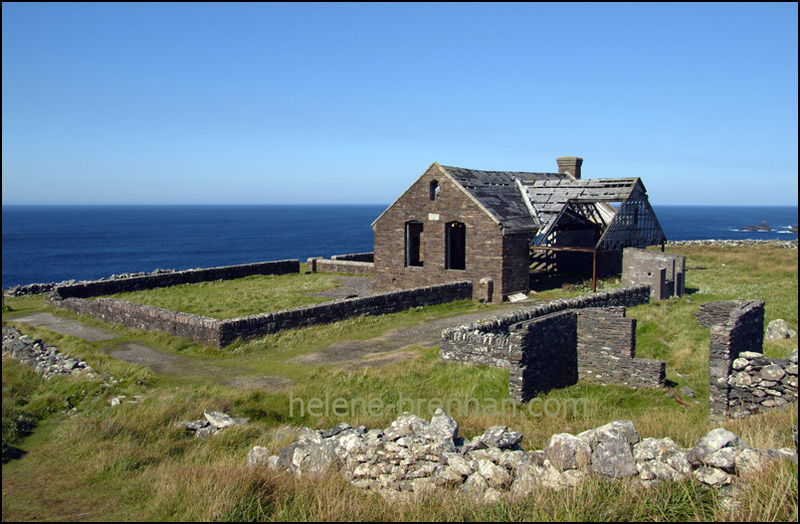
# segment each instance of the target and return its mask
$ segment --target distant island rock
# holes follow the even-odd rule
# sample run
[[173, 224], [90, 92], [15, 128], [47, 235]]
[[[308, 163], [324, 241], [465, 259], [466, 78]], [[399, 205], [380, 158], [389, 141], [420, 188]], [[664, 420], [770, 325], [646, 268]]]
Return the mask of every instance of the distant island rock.
[[794, 226], [789, 226], [789, 232], [792, 233], [798, 233], [798, 226], [796, 225], [792, 225]]
[[771, 231], [770, 226], [763, 220], [760, 224], [756, 225], [747, 226], [739, 229], [739, 231]]

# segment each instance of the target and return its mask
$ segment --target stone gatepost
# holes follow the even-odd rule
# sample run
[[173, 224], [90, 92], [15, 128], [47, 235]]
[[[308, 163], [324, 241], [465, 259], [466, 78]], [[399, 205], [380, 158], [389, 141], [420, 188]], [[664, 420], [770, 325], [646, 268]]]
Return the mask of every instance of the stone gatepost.
[[484, 277], [479, 280], [479, 284], [476, 289], [475, 298], [481, 302], [492, 302], [493, 290], [493, 279], [488, 277]]
[[316, 261], [321, 259], [324, 257], [311, 257], [307, 259], [307, 270], [310, 272], [316, 272], [317, 268]]

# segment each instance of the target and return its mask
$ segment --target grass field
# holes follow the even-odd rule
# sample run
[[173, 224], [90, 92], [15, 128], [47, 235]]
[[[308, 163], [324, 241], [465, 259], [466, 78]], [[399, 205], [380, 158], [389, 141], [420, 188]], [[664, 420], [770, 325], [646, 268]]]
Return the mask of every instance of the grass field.
[[[432, 399], [477, 400], [481, 408], [451, 415], [458, 421], [461, 435], [469, 438], [498, 423], [524, 433], [523, 448], [540, 450], [552, 433], [576, 433], [618, 419], [632, 419], [642, 437], [669, 437], [686, 448], [708, 431], [708, 330], [698, 325], [693, 315], [703, 302], [749, 298], [766, 300], [766, 321], [781, 317], [797, 331], [797, 250], [763, 246], [741, 248], [696, 246], [669, 249], [687, 256], [687, 296], [629, 309], [627, 315], [637, 319], [637, 356], [666, 360], [668, 380], [691, 387], [698, 396], [688, 407], [675, 401], [672, 391], [595, 386], [584, 382], [540, 396], [539, 401], [580, 401], [584, 410], [537, 417], [527, 409], [489, 409], [508, 397], [508, 370], [440, 363], [437, 347], [414, 347], [416, 358], [381, 366], [352, 370], [345, 365], [310, 366], [297, 363], [297, 358], [339, 341], [373, 338], [393, 328], [450, 315], [493, 308], [466, 301], [382, 316], [353, 318], [330, 325], [291, 330], [217, 350], [165, 335], [112, 327], [84, 317], [83, 322], [111, 330], [118, 338], [105, 342], [89, 342], [16, 323], [17, 316], [47, 309], [41, 297], [6, 299], [2, 321], [86, 361], [106, 379], [94, 383], [62, 376], [46, 381], [9, 359], [3, 359], [3, 440], [25, 450], [23, 458], [3, 464], [3, 520], [617, 520], [797, 520], [797, 465], [779, 463], [745, 483], [741, 506], [734, 511], [724, 508], [719, 493], [689, 480], [643, 489], [626, 482], [593, 478], [571, 491], [541, 490], [525, 501], [484, 506], [466, 501], [456, 492], [444, 492], [415, 504], [388, 504], [381, 497], [358, 491], [336, 475], [322, 481], [246, 469], [244, 459], [254, 444], [277, 449], [290, 441], [279, 428], [283, 425], [329, 428], [343, 421], [384, 429], [399, 414], [396, 409], [315, 416], [298, 409], [297, 401], [315, 398], [378, 399], [386, 406], [410, 398], [418, 415], [430, 419]], [[295, 385], [277, 391], [249, 390], [221, 385], [213, 376], [193, 378], [158, 375], [148, 369], [111, 358], [105, 352], [107, 345], [133, 340], [224, 369], [287, 377]], [[797, 424], [797, 405], [724, 424], [757, 448], [791, 447], [791, 424]], [[188, 438], [175, 422], [200, 419], [205, 408], [252, 418], [250, 423], [205, 439]], [[536, 299], [546, 300], [587, 293], [581, 284], [541, 291]], [[784, 358], [797, 344], [797, 338], [765, 343], [765, 354]], [[139, 396], [137, 404], [126, 403], [112, 409], [107, 401], [118, 395]], [[217, 293], [215, 300], [242, 293], [242, 287]], [[33, 428], [27, 434], [18, 432], [20, 415]], [[613, 280], [602, 282], [601, 287], [619, 284]]]
[[309, 296], [308, 293], [324, 291], [336, 288], [340, 284], [334, 276], [327, 274], [301, 272], [292, 274], [278, 275], [256, 275], [234, 280], [225, 280], [176, 285], [169, 287], [114, 294], [109, 296], [115, 299], [220, 319], [234, 318], [325, 302], [330, 299]]

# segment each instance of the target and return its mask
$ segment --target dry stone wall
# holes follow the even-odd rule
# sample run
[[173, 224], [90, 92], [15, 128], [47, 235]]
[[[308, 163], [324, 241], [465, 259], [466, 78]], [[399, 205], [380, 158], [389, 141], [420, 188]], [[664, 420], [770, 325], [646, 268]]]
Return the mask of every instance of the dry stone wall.
[[468, 282], [455, 282], [447, 284], [377, 294], [357, 298], [345, 299], [245, 317], [222, 320], [107, 298], [88, 300], [84, 298], [62, 298], [55, 294], [48, 295], [46, 301], [51, 306], [70, 310], [80, 315], [86, 314], [104, 321], [136, 329], [164, 332], [176, 336], [188, 338], [200, 344], [220, 348], [232, 344], [237, 338], [248, 339], [256, 338], [285, 329], [328, 323], [359, 315], [378, 315], [396, 312], [415, 307], [420, 307], [467, 299], [472, 296], [472, 284]]
[[760, 411], [798, 401], [797, 349], [786, 360], [763, 356], [764, 302], [756, 300], [714, 302], [702, 305], [697, 315], [698, 323], [710, 329], [709, 366], [710, 385], [709, 394], [710, 417], [719, 419], [727, 416], [738, 418]]
[[732, 369], [727, 381], [729, 386], [728, 399], [728, 413], [735, 418], [746, 416], [766, 409], [780, 406], [797, 401], [798, 395], [798, 359], [796, 350], [788, 359], [780, 359], [765, 357], [761, 353], [743, 352], [732, 362]]
[[314, 272], [321, 272], [342, 273], [367, 276], [375, 275], [374, 262], [354, 259], [327, 259], [315, 257], [307, 259], [307, 266], [309, 271]]
[[575, 384], [578, 379], [577, 328], [577, 310], [567, 310], [540, 317], [514, 326], [509, 338], [510, 346], [508, 355], [509, 379], [509, 395], [520, 403], [531, 399], [538, 393]]
[[219, 321], [220, 346], [228, 345], [238, 338], [248, 339], [255, 338], [284, 329], [334, 322], [349, 317], [364, 315], [377, 315], [397, 312], [416, 307], [421, 307], [461, 300], [470, 299], [472, 295], [472, 283], [465, 281], [376, 294], [363, 297], [346, 299], [235, 319]]
[[331, 256], [331, 260], [351, 261], [362, 262], [374, 262], [374, 252], [363, 252], [361, 253], [354, 253], [335, 255]]
[[665, 361], [635, 357], [635, 341], [636, 319], [626, 318], [625, 308], [617, 306], [602, 308], [588, 308], [579, 311], [577, 317], [577, 349], [578, 373], [582, 379], [604, 385], [615, 384], [633, 387], [647, 387], [651, 388], [664, 387], [666, 379]]
[[709, 408], [712, 419], [726, 416], [729, 408], [730, 387], [727, 380], [731, 374], [733, 361], [743, 352], [763, 353], [764, 302], [755, 300], [739, 300], [714, 302], [701, 305], [696, 317], [701, 326], [710, 328], [709, 363]]
[[295, 259], [226, 266], [150, 274], [121, 279], [87, 281], [69, 285], [56, 286], [55, 293], [62, 298], [85, 298], [111, 294], [164, 287], [181, 284], [220, 280], [229, 280], [254, 275], [286, 274], [299, 272], [299, 260]]
[[460, 437], [458, 423], [439, 408], [430, 421], [408, 413], [401, 415], [386, 429], [369, 429], [344, 423], [327, 430], [299, 429], [297, 440], [272, 454], [268, 448], [255, 445], [248, 454], [246, 462], [249, 467], [264, 466], [274, 470], [312, 477], [336, 471], [355, 487], [377, 493], [389, 499], [414, 500], [442, 489], [456, 489], [480, 504], [505, 500], [519, 500], [541, 489], [562, 489], [576, 486], [593, 474], [611, 480], [625, 478], [640, 485], [649, 486], [660, 482], [693, 479], [713, 487], [722, 488], [776, 460], [797, 460], [797, 447], [768, 450], [753, 449], [737, 435], [723, 428], [712, 429], [690, 448], [681, 448], [669, 438], [641, 438], [632, 421], [618, 420], [576, 435], [565, 433], [553, 435], [542, 450], [525, 451], [519, 444], [524, 435], [505, 426], [494, 426], [470, 440]]
[[495, 318], [446, 330], [442, 334], [440, 357], [445, 362], [471, 363], [510, 369], [509, 393], [511, 397], [524, 403], [539, 392], [574, 384], [578, 377], [604, 384], [621, 384], [636, 387], [662, 387], [665, 382], [665, 365], [663, 361], [634, 358], [635, 344], [635, 319], [625, 318], [624, 307], [648, 303], [650, 299], [650, 286], [643, 285], [600, 293], [596, 293], [575, 298], [542, 303]]
[[107, 298], [99, 298], [95, 300], [90, 300], [82, 298], [68, 298], [60, 300], [52, 295], [48, 295], [46, 301], [50, 306], [69, 310], [79, 315], [88, 315], [108, 323], [117, 324], [134, 329], [163, 332], [175, 336], [187, 338], [205, 346], [221, 347], [219, 332], [220, 321], [213, 318], [180, 312]]

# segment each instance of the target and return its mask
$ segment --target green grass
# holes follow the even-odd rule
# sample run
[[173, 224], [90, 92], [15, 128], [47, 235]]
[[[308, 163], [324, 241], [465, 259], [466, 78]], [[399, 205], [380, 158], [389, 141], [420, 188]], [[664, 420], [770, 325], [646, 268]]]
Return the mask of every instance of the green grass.
[[316, 273], [296, 273], [283, 275], [255, 275], [233, 280], [218, 281], [183, 284], [162, 288], [115, 294], [109, 296], [115, 299], [214, 318], [223, 319], [247, 316], [325, 302], [331, 299], [311, 296], [307, 294], [334, 289], [339, 286], [339, 281], [333, 275]]
[[[23, 367], [3, 359], [3, 432], [28, 454], [3, 465], [3, 520], [542, 520], [797, 520], [797, 466], [779, 463], [747, 483], [742, 506], [733, 513], [722, 506], [719, 493], [689, 480], [645, 489], [626, 483], [593, 478], [575, 489], [558, 492], [539, 490], [526, 500], [485, 506], [466, 501], [456, 492], [410, 504], [389, 504], [378, 496], [357, 490], [335, 475], [322, 481], [246, 469], [245, 454], [256, 444], [277, 450], [292, 438], [278, 429], [284, 424], [325, 428], [342, 422], [384, 428], [397, 416], [399, 400], [414, 401], [412, 410], [429, 419], [435, 400], [477, 400], [479, 409], [454, 414], [463, 437], [472, 437], [494, 424], [504, 424], [523, 433], [525, 449], [541, 449], [553, 433], [575, 433], [618, 419], [632, 419], [643, 438], [668, 436], [686, 448], [708, 431], [708, 330], [698, 325], [693, 315], [705, 301], [752, 298], [766, 300], [766, 321], [781, 317], [797, 330], [797, 251], [772, 247], [722, 248], [690, 246], [668, 250], [687, 255], [687, 296], [629, 309], [627, 315], [637, 319], [637, 356], [666, 360], [667, 378], [698, 393], [688, 406], [677, 403], [670, 391], [597, 386], [583, 382], [537, 397], [538, 405], [583, 402], [584, 410], [537, 417], [532, 402], [514, 411], [502, 403], [508, 396], [508, 370], [441, 363], [437, 347], [414, 347], [418, 357], [378, 367], [350, 370], [346, 365], [306, 366], [291, 360], [336, 342], [375, 337], [393, 328], [444, 316], [494, 308], [465, 301], [375, 317], [357, 317], [326, 326], [290, 330], [218, 350], [166, 335], [113, 327], [85, 317], [81, 321], [111, 330], [118, 338], [107, 342], [90, 342], [13, 322], [18, 315], [47, 309], [40, 297], [5, 300], [13, 311], [3, 313], [3, 321], [87, 361], [104, 377], [96, 383], [61, 376], [45, 382]], [[280, 391], [248, 390], [222, 385], [215, 376], [169, 377], [108, 357], [104, 347], [135, 340], [228, 372], [283, 376], [295, 384]], [[798, 423], [796, 406], [724, 424], [758, 449], [791, 446], [790, 425]], [[204, 408], [250, 417], [252, 422], [207, 439], [188, 438], [174, 423], [201, 418]], [[300, 410], [298, 402], [327, 397], [354, 401], [369, 399], [383, 403], [384, 410], [314, 415]], [[796, 339], [764, 343], [766, 354], [783, 358], [798, 344]], [[586, 291], [580, 285], [543, 291], [536, 298], [547, 299], [575, 296]], [[24, 413], [38, 424], [29, 436], [17, 432], [15, 421]], [[111, 409], [109, 399], [122, 394], [140, 401]], [[600, 288], [616, 284], [611, 280], [600, 283]]]

